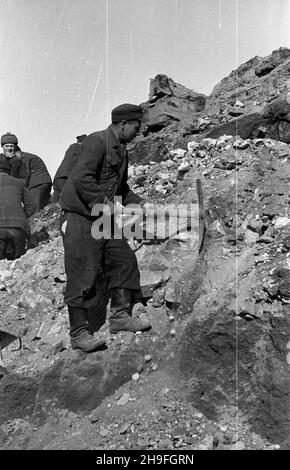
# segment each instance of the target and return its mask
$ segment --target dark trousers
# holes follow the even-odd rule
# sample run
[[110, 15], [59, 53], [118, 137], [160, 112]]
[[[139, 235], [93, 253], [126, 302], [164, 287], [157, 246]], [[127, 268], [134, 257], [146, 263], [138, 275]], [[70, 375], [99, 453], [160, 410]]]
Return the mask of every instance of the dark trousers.
[[25, 253], [26, 237], [26, 233], [24, 230], [15, 228], [0, 228], [0, 259], [8, 259], [12, 260], [20, 257]]
[[126, 240], [116, 240], [112, 239], [108, 240], [95, 240], [91, 234], [92, 221], [85, 217], [74, 213], [67, 213], [64, 219], [60, 222], [67, 221], [66, 231], [64, 237], [65, 266], [67, 278], [67, 286], [64, 300], [70, 307], [89, 308], [96, 303], [99, 287], [103, 285], [105, 280], [107, 289], [109, 291], [115, 288], [123, 288], [135, 291], [140, 292], [140, 275], [135, 254], [129, 246]]
[[51, 187], [51, 183], [46, 183], [34, 187], [29, 190], [33, 198], [36, 205], [38, 211], [42, 209], [48, 204], [50, 196]]

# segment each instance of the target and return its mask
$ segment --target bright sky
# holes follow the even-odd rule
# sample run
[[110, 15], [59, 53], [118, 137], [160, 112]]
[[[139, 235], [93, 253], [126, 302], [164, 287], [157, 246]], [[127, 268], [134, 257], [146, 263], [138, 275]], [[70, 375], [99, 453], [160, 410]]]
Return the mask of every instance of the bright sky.
[[17, 135], [21, 149], [40, 155], [53, 176], [67, 148], [80, 133], [88, 133], [105, 128], [109, 123], [111, 109], [124, 102], [139, 104], [147, 100], [149, 91], [149, 80], [159, 73], [166, 74], [178, 83], [208, 95], [216, 84], [242, 63], [256, 55], [265, 56], [281, 46], [290, 47], [290, 0], [0, 0], [0, 101], [1, 105], [0, 134], [10, 131]]

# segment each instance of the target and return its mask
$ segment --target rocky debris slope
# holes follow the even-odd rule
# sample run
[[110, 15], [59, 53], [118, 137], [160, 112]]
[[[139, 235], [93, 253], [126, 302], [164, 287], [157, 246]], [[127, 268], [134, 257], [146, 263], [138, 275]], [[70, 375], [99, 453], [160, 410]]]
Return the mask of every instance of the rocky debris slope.
[[[234, 132], [244, 138], [251, 137], [268, 137], [290, 143], [290, 129], [289, 108], [290, 102], [286, 100], [286, 94], [289, 90], [290, 84], [290, 50], [286, 48], [280, 48], [265, 58], [255, 57], [246, 62], [215, 86], [207, 100], [204, 114], [210, 119], [208, 130], [212, 132], [208, 137], [217, 137], [225, 133], [234, 135]], [[285, 115], [285, 102], [288, 110]], [[221, 127], [215, 130], [216, 125]]]
[[[289, 180], [290, 174], [289, 157], [276, 158], [280, 150], [271, 142], [264, 141], [252, 146], [250, 151], [236, 151], [236, 164], [241, 154], [240, 165], [231, 171], [216, 167], [211, 171], [212, 191], [216, 190], [209, 200], [207, 205], [211, 219], [209, 226], [210, 238], [206, 258], [208, 269], [203, 285], [204, 291], [196, 302], [183, 334], [179, 354], [179, 367], [190, 399], [209, 417], [222, 421], [232, 407], [232, 417], [240, 427], [245, 420], [252, 430], [287, 447], [289, 443], [289, 380], [287, 358], [287, 347], [289, 339], [290, 268], [289, 259], [289, 240], [290, 230], [289, 207]], [[227, 173], [222, 182], [219, 178], [218, 171]]]
[[[132, 164], [129, 168], [130, 185], [141, 196], [158, 205], [197, 204], [196, 179], [201, 179], [205, 201], [207, 233], [202, 253], [198, 258], [198, 230], [183, 231], [172, 238], [132, 244], [139, 262], [147, 305], [137, 304], [134, 308], [134, 315], [150, 319], [153, 329], [143, 334], [124, 333], [110, 336], [107, 321], [97, 334], [106, 338], [107, 349], [87, 355], [71, 350], [68, 338], [68, 319], [63, 297], [65, 282], [62, 241], [58, 229], [59, 205], [51, 205], [35, 217], [33, 224], [34, 237], [29, 251], [17, 261], [0, 261], [1, 317], [0, 328], [18, 336], [21, 341], [13, 341], [2, 353], [0, 372], [0, 448], [5, 449], [266, 449], [289, 448], [289, 382], [287, 357], [289, 346], [290, 225], [289, 204], [290, 148], [287, 143], [257, 136], [245, 139], [237, 133], [206, 137], [204, 132], [220, 121], [220, 113], [208, 115], [196, 109], [187, 118], [170, 119], [164, 128], [137, 138], [131, 147]], [[152, 97], [171, 99], [173, 83], [161, 76], [158, 87], [152, 85]], [[281, 85], [286, 73], [288, 57], [267, 75], [256, 74], [253, 80], [265, 80], [281, 70]], [[255, 58], [244, 71], [257, 69], [261, 61]], [[228, 99], [226, 88], [218, 97]], [[231, 117], [236, 124], [242, 118]]]
[[289, 327], [289, 256], [290, 220], [288, 216], [290, 166], [288, 145], [265, 139], [242, 141], [228, 135], [218, 139], [201, 139], [189, 142], [186, 148], [169, 151], [166, 160], [159, 163], [131, 166], [129, 171], [135, 191], [157, 203], [196, 203], [195, 179], [202, 178], [208, 224], [208, 233], [204, 253], [197, 263], [196, 250], [196, 235], [160, 243], [143, 244], [137, 252], [142, 273], [146, 272], [152, 282], [148, 306], [136, 305], [135, 314], [149, 318], [153, 325], [153, 331], [141, 335], [128, 333], [111, 336], [106, 323], [99, 333], [106, 338], [108, 347], [105, 351], [86, 355], [71, 351], [67, 335], [68, 321], [62, 295], [65, 283], [61, 240], [57, 231], [57, 219], [50, 215], [59, 213], [57, 205], [48, 207], [37, 222], [37, 230], [49, 218], [48, 230], [50, 241], [30, 250], [19, 261], [1, 261], [2, 298], [1, 303], [1, 327], [22, 336], [22, 350], [15, 341], [2, 352], [6, 370], [0, 383], [2, 400], [1, 415], [2, 448], [107, 448], [190, 449], [273, 448], [286, 446], [289, 393], [286, 356]]
[[287, 90], [287, 80], [290, 79], [290, 49], [282, 47], [272, 52], [269, 56], [263, 58], [256, 56], [240, 66], [217, 84], [214, 88], [207, 100], [206, 107], [206, 111], [217, 112], [220, 108], [224, 109], [227, 105], [234, 106], [238, 100], [244, 104], [244, 111], [253, 112], [260, 106], [263, 106], [281, 93]]
[[134, 180], [135, 191], [157, 201], [165, 197], [167, 201], [175, 200], [178, 193], [178, 202], [194, 202], [194, 182], [197, 177], [202, 177], [208, 212], [208, 238], [205, 258], [206, 268], [201, 285], [200, 277], [183, 280], [182, 275], [171, 290], [171, 301], [180, 308], [178, 315], [185, 323], [178, 350], [177, 367], [189, 400], [196, 404], [207, 416], [220, 422], [231, 419], [242, 429], [245, 423], [254, 431], [287, 447], [289, 443], [288, 425], [289, 383], [287, 356], [287, 347], [289, 339], [290, 268], [289, 249], [290, 224], [289, 209], [290, 150], [287, 144], [269, 139], [245, 140], [226, 135], [216, 139], [198, 137], [184, 148], [168, 152], [167, 159], [162, 162], [136, 166], [130, 170]]
[[[149, 99], [143, 106], [154, 118], [152, 127], [149, 119], [144, 128], [144, 136], [137, 138], [130, 148], [130, 159], [136, 163], [149, 163], [149, 160], [159, 162], [164, 159], [168, 151], [178, 147], [183, 148], [198, 135], [217, 138], [225, 134], [246, 138], [269, 138], [290, 143], [290, 97], [286, 97], [290, 86], [290, 50], [286, 48], [280, 48], [265, 58], [254, 57], [241, 66], [218, 84], [213, 90], [209, 97], [202, 96], [186, 88], [176, 84], [169, 78], [160, 74], [151, 81]], [[173, 98], [180, 101], [174, 115], [166, 112], [167, 101]], [[259, 75], [258, 68], [267, 63], [271, 63], [275, 66], [266, 74]], [[163, 99], [165, 104], [162, 112], [158, 107], [163, 105]]]

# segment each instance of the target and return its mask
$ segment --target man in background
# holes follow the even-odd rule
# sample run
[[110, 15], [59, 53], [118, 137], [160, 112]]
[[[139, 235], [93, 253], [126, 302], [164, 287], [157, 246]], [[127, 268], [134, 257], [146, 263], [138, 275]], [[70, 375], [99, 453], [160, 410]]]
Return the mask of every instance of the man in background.
[[8, 132], [1, 136], [1, 145], [3, 150], [3, 154], [0, 154], [0, 162], [4, 161], [9, 164], [10, 171], [10, 175], [14, 177], [23, 179], [26, 182], [28, 179], [28, 172], [25, 164], [17, 154], [17, 149], [18, 141], [17, 136]]
[[34, 214], [36, 208], [32, 197], [25, 185], [24, 180], [15, 178], [9, 175], [10, 169], [9, 163], [2, 160], [0, 163], [0, 259], [16, 259], [25, 254], [26, 242], [30, 234], [30, 228], [28, 219]]
[[9, 133], [7, 133], [1, 136], [1, 145], [3, 149], [3, 154], [0, 155], [0, 161], [5, 161], [9, 163], [10, 169], [10, 175], [14, 177], [23, 179], [35, 202], [37, 211], [38, 211], [45, 207], [49, 201], [52, 182], [46, 166], [42, 159], [36, 155], [21, 151], [16, 135]]
[[53, 202], [57, 202], [59, 200], [60, 194], [72, 170], [76, 163], [81, 150], [81, 146], [82, 142], [86, 139], [87, 135], [83, 134], [76, 137], [77, 141], [69, 146], [65, 153], [64, 157], [54, 177], [53, 182], [53, 187], [54, 191], [53, 196]]
[[[26, 165], [27, 175], [26, 184], [35, 202], [37, 210], [38, 211], [44, 208], [48, 203], [50, 198], [50, 194], [52, 185], [52, 181], [46, 166], [42, 159], [38, 156], [27, 152], [23, 152], [17, 145], [16, 152], [16, 156]], [[22, 177], [19, 174], [18, 177]]]

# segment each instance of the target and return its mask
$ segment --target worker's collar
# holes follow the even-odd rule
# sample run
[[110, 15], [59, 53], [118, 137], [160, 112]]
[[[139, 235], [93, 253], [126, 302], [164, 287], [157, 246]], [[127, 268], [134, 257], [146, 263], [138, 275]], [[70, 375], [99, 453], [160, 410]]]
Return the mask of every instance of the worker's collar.
[[112, 147], [117, 148], [115, 147], [119, 147], [123, 144], [121, 144], [117, 135], [112, 126], [111, 124], [108, 128], [109, 133], [109, 137], [112, 139], [111, 142]]
[[126, 144], [120, 143], [120, 142], [117, 135], [111, 126], [109, 126], [108, 129], [108, 144], [109, 148], [113, 149], [115, 154], [118, 155], [119, 161], [120, 163], [120, 159], [122, 162], [126, 154]]

